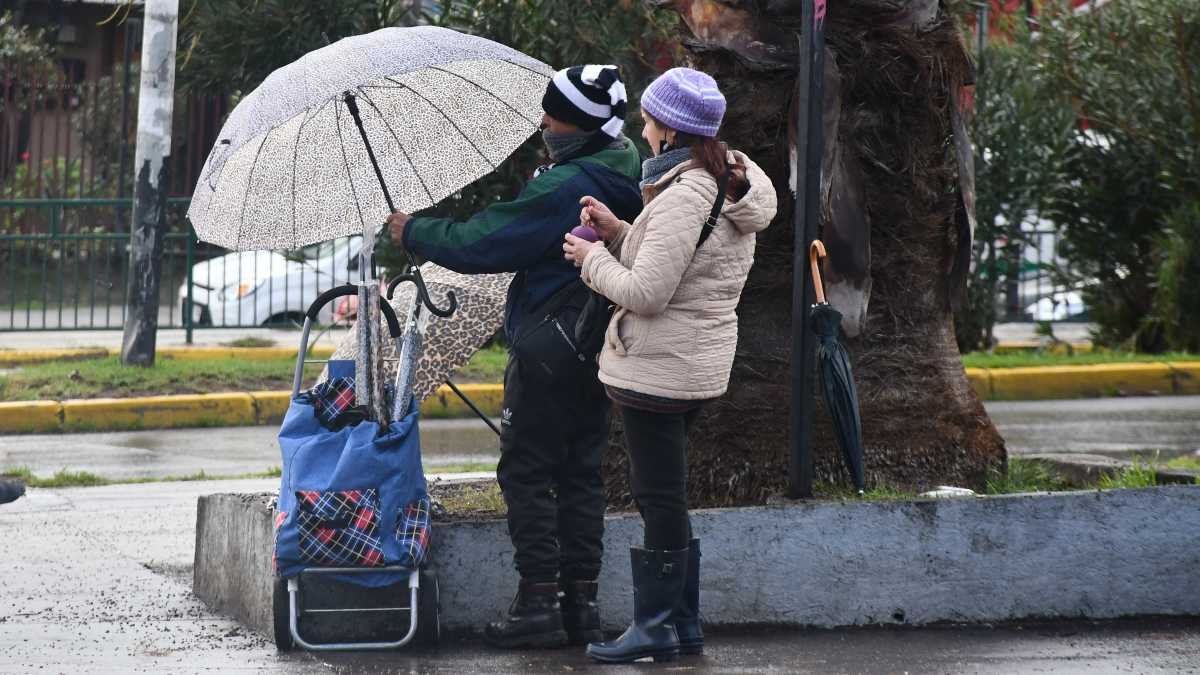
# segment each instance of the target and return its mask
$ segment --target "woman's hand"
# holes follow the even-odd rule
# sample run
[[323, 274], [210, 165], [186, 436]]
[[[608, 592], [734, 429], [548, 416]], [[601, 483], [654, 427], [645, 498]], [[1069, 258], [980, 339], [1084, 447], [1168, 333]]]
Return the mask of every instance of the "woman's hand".
[[621, 222], [606, 205], [590, 196], [585, 196], [580, 201], [582, 208], [580, 218], [580, 224], [592, 227], [603, 241], [610, 242], [620, 235], [622, 228]]
[[565, 259], [573, 262], [576, 267], [581, 267], [592, 247], [601, 246], [600, 242], [590, 242], [569, 233], [565, 235], [565, 241], [563, 245], [564, 255]]
[[404, 230], [407, 224], [413, 217], [403, 212], [397, 211], [388, 216], [387, 221], [391, 241], [398, 245], [403, 243], [403, 236]]

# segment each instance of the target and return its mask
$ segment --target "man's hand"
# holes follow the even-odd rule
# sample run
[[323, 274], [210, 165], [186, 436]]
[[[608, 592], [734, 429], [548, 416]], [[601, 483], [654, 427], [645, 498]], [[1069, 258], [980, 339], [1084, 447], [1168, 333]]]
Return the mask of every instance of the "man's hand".
[[564, 255], [565, 259], [573, 262], [576, 267], [581, 267], [592, 247], [603, 245], [598, 242], [590, 242], [569, 233], [565, 235], [565, 241], [563, 245]]
[[396, 211], [389, 216], [386, 221], [389, 229], [389, 234], [392, 242], [398, 245], [402, 245], [404, 230], [407, 224], [413, 217], [403, 212]]

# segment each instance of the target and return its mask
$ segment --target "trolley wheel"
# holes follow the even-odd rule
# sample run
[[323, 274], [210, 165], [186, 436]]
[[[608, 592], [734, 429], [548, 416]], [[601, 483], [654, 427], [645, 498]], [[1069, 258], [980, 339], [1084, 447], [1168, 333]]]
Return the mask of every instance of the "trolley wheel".
[[437, 645], [440, 639], [440, 586], [435, 568], [430, 567], [420, 571], [420, 585], [418, 597], [418, 626], [415, 638], [418, 644], [429, 645]]
[[273, 606], [273, 630], [275, 643], [278, 650], [282, 652], [293, 650], [295, 645], [290, 629], [290, 601], [286, 579], [276, 577], [273, 582], [272, 602]]

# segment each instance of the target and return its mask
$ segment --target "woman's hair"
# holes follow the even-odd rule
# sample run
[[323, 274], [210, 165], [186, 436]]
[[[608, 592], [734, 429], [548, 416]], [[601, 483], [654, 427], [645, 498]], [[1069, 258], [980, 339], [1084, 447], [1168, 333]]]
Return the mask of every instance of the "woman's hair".
[[[692, 154], [692, 159], [714, 177], [718, 178], [727, 171], [731, 173], [726, 195], [735, 202], [740, 199], [748, 192], [749, 184], [745, 176], [746, 166], [738, 162], [731, 163], [727, 161], [728, 148], [725, 143], [714, 137], [705, 137], [676, 131], [675, 148], [690, 147]], [[669, 128], [643, 109], [642, 114], [654, 121], [657, 126], [664, 129]]]

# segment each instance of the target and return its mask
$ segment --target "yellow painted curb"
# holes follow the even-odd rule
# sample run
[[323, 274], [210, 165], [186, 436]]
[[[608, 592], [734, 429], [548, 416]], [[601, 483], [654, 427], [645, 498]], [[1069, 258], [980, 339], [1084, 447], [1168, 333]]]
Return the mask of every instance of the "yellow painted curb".
[[80, 360], [106, 357], [110, 352], [104, 348], [81, 348], [79, 349], [25, 350], [0, 350], [0, 367], [25, 364], [40, 363], [62, 360]]
[[148, 397], [128, 399], [81, 399], [62, 401], [63, 427], [68, 430], [121, 430], [142, 428], [151, 429], [186, 427], [253, 425], [257, 422], [253, 398], [248, 393], [218, 393], [214, 394]]
[[0, 433], [27, 433], [52, 432], [60, 430], [62, 406], [58, 401], [25, 401], [23, 402], [6, 402], [0, 403]]
[[1172, 394], [1175, 390], [1171, 367], [1161, 363], [1141, 364], [1108, 364], [1085, 366], [1035, 367], [999, 369], [990, 369], [993, 400], [1039, 400], [1106, 396], [1113, 395]]
[[979, 368], [966, 368], [965, 371], [968, 381], [980, 400], [989, 400], [992, 395], [991, 375], [989, 369]]
[[[292, 359], [296, 356], [298, 347], [239, 348], [233, 347], [186, 347], [182, 348], [166, 348], [158, 350], [158, 356], [180, 360], [206, 360], [227, 358], [232, 359], [261, 360]], [[316, 346], [311, 349], [311, 358], [326, 359], [333, 354], [335, 348], [328, 346]]]
[[[474, 413], [448, 386], [444, 385], [421, 403], [421, 413], [423, 417], [431, 419], [473, 417]], [[502, 408], [504, 387], [500, 384], [462, 384], [457, 387], [487, 415], [493, 417], [499, 416]]]
[[1178, 395], [1195, 395], [1200, 394], [1200, 362], [1168, 362], [1168, 366], [1172, 369], [1174, 378], [1174, 393]]
[[254, 402], [256, 413], [257, 425], [280, 424], [285, 416], [291, 400], [290, 391], [281, 390], [279, 391], [265, 391], [249, 392]]

